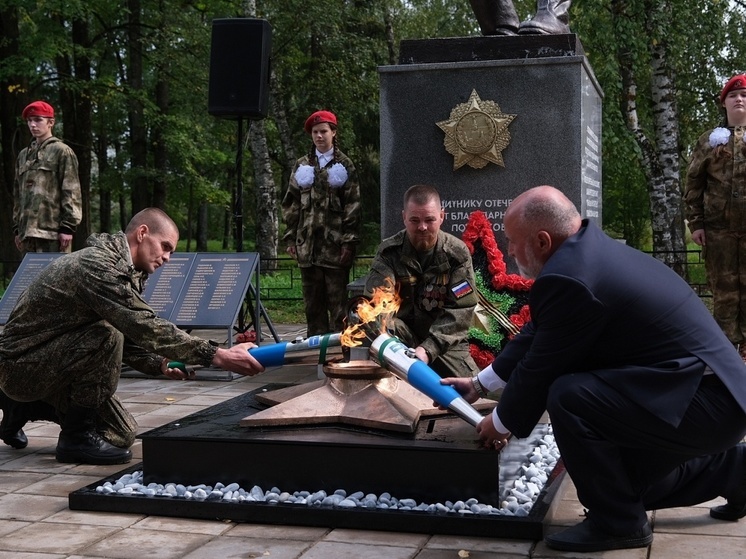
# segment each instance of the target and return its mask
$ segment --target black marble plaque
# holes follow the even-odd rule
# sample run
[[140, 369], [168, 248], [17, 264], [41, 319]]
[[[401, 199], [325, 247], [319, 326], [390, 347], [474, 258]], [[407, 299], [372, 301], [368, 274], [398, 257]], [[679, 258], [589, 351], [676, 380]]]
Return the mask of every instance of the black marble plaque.
[[27, 253], [13, 277], [0, 302], [0, 325], [6, 324], [10, 314], [20, 296], [23, 292], [37, 276], [43, 270], [52, 262], [61, 256], [66, 253]]
[[175, 253], [167, 264], [158, 270], [148, 279], [143, 295], [146, 300], [159, 315], [183, 328], [231, 327], [237, 318], [259, 261], [258, 253]]

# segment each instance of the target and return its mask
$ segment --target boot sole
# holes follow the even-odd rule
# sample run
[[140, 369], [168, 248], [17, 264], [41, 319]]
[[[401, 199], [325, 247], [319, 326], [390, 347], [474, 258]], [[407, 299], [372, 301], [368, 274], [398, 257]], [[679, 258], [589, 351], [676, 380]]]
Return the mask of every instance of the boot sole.
[[65, 453], [57, 452], [55, 457], [58, 462], [65, 463], [74, 463], [94, 465], [116, 465], [129, 463], [132, 459], [132, 455], [129, 451], [127, 455], [112, 457], [105, 457], [76, 453]]

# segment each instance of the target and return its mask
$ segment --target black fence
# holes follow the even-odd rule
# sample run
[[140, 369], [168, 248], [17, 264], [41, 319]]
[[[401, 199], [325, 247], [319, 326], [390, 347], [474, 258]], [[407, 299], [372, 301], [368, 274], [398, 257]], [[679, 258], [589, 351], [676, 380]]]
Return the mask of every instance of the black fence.
[[[265, 302], [278, 301], [302, 301], [301, 279], [300, 271], [294, 260], [289, 257], [261, 261], [259, 283], [261, 300]], [[688, 282], [698, 295], [703, 298], [710, 298], [711, 294], [706, 283], [704, 264], [700, 250], [677, 251], [676, 257], [686, 254]], [[4, 292], [21, 261], [0, 261], [0, 289]], [[363, 277], [368, 273], [373, 255], [358, 256], [354, 261], [351, 273], [351, 280], [355, 280]], [[665, 256], [664, 253], [648, 253], [658, 257]], [[673, 257], [675, 253], [665, 253]]]

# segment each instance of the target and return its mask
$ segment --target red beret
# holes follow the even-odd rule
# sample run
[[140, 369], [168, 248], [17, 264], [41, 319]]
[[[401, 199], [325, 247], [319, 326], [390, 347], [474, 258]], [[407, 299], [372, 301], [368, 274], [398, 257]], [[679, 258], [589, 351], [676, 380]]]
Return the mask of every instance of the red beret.
[[43, 101], [35, 101], [25, 107], [22, 113], [22, 117], [25, 121], [28, 117], [36, 116], [54, 118], [54, 110], [51, 105]]
[[720, 102], [723, 103], [727, 95], [731, 90], [736, 89], [746, 89], [746, 75], [740, 74], [741, 75], [736, 75], [730, 78], [723, 88], [720, 94]]
[[304, 128], [306, 132], [310, 134], [313, 127], [314, 126], [321, 123], [328, 123], [332, 124], [336, 126], [337, 122], [336, 116], [330, 111], [321, 110], [316, 112], [309, 116], [305, 123]]

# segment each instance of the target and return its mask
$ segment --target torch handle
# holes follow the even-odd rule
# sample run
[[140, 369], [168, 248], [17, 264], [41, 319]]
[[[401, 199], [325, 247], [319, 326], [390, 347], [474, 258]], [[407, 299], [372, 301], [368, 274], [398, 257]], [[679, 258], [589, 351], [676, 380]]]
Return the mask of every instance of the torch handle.
[[453, 386], [440, 384], [441, 377], [426, 364], [419, 360], [414, 360], [407, 373], [407, 381], [415, 388], [430, 397], [439, 404], [448, 407], [454, 399], [460, 398], [460, 395]]
[[288, 342], [280, 342], [274, 344], [252, 348], [248, 350], [249, 354], [265, 367], [269, 367], [282, 366], [285, 362], [285, 353]]

